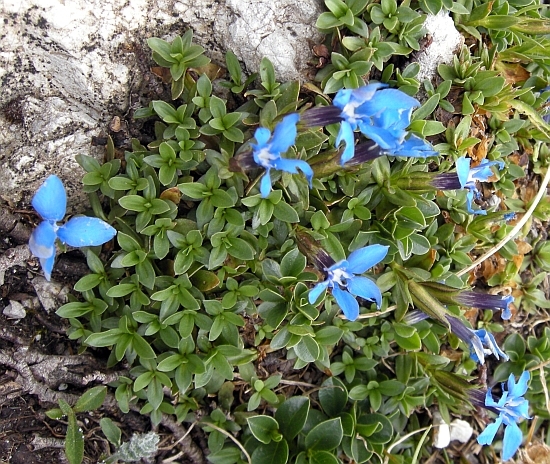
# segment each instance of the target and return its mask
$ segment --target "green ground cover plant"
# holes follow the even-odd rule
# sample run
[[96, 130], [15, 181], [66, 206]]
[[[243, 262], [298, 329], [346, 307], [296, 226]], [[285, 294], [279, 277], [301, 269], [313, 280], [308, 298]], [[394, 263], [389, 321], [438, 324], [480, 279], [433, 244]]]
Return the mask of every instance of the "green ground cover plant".
[[[79, 341], [82, 350], [107, 350], [110, 368], [126, 363], [130, 372], [110, 386], [122, 411], [137, 408], [157, 426], [165, 414], [205, 434], [207, 460], [215, 464], [422, 462], [434, 455], [449, 463], [475, 455], [482, 463], [517, 457], [527, 433], [544, 439], [550, 413], [547, 382], [550, 332], [542, 323], [550, 306], [540, 285], [550, 268], [545, 229], [549, 216], [547, 196], [550, 130], [546, 119], [550, 73], [546, 43], [550, 29], [547, 8], [536, 1], [426, 0], [418, 2], [325, 0], [327, 10], [316, 23], [325, 36], [331, 62], [318, 71], [316, 83], [277, 82], [272, 64], [264, 58], [256, 76], [245, 78], [233, 52], [226, 53], [226, 96], [214, 95], [203, 48], [193, 44], [191, 30], [170, 42], [155, 38], [148, 41], [155, 63], [170, 70], [172, 102], [154, 101], [134, 115], [154, 121], [155, 140], [145, 146], [137, 139], [120, 160], [110, 148], [104, 165], [83, 154], [76, 158], [87, 173], [82, 180], [95, 215], [116, 229], [114, 250], [106, 256], [95, 241], [83, 247], [91, 272], [74, 285], [79, 295], [56, 312], [70, 322], [69, 338]], [[440, 64], [435, 82], [419, 82], [414, 53], [420, 49], [426, 15], [448, 12], [467, 40], [451, 64]], [[456, 417], [468, 420], [476, 432], [466, 447], [437, 449], [432, 446], [433, 414], [436, 410], [448, 424]], [[123, 445], [115, 425], [105, 420], [101, 428], [117, 450], [107, 462], [127, 456], [151, 456], [157, 444], [153, 435], [137, 436], [135, 443]], [[82, 461], [82, 439], [72, 425], [67, 455], [71, 463]], [[82, 407], [62, 404], [52, 417], [68, 415], [70, 423]], [[142, 455], [127, 448], [139, 449], [140, 438], [147, 442]], [[527, 185], [537, 186], [535, 194], [526, 194]], [[46, 241], [37, 231], [34, 243]]]

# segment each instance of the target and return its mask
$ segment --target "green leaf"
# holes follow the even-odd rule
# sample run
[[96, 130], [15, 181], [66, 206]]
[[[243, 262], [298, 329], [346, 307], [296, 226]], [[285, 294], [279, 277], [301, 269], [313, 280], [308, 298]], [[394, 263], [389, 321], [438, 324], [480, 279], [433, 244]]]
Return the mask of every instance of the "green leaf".
[[294, 439], [302, 430], [307, 420], [310, 406], [310, 402], [309, 398], [302, 396], [296, 396], [288, 399], [280, 406], [276, 409], [275, 418], [279, 424], [279, 429], [286, 439], [290, 441]]
[[96, 287], [100, 283], [102, 279], [100, 275], [93, 273], [95, 274], [89, 274], [83, 277], [75, 284], [74, 288], [76, 291], [83, 292], [89, 290]]
[[343, 430], [340, 417], [322, 422], [309, 431], [305, 440], [305, 447], [309, 450], [324, 450], [329, 451], [336, 448], [340, 443], [343, 437]]
[[330, 417], [334, 417], [343, 412], [348, 400], [348, 395], [345, 385], [336, 377], [330, 377], [322, 383], [322, 387], [319, 391], [319, 400], [324, 411]]
[[309, 460], [309, 464], [340, 464], [341, 461], [332, 453], [327, 451], [318, 451], [318, 450], [311, 453]]
[[248, 424], [252, 433], [257, 440], [265, 444], [269, 444], [273, 440], [274, 435], [278, 434], [279, 425], [275, 419], [269, 416], [255, 416], [247, 418]]
[[76, 412], [81, 412], [94, 410], [99, 408], [103, 404], [107, 391], [107, 386], [98, 386], [92, 388], [84, 393], [78, 400], [73, 409]]
[[280, 271], [283, 276], [290, 276], [297, 277], [304, 269], [306, 265], [306, 258], [299, 252], [298, 248], [295, 248], [289, 252], [285, 255], [281, 261], [280, 267]]
[[274, 205], [273, 214], [276, 218], [282, 221], [289, 223], [295, 223], [299, 222], [299, 218], [298, 214], [295, 209], [283, 201], [279, 201], [278, 203]]
[[230, 255], [234, 257], [245, 261], [252, 260], [255, 255], [255, 251], [249, 243], [242, 239], [234, 237], [229, 237], [228, 241], [230, 245], [227, 249], [227, 251]]
[[260, 444], [254, 451], [251, 457], [253, 464], [286, 464], [288, 460], [289, 452], [288, 442], [284, 439], [278, 442], [273, 441], [268, 444]]
[[118, 426], [117, 427], [109, 417], [105, 417], [100, 420], [100, 424], [102, 431], [105, 436], [109, 441], [111, 443], [117, 447], [119, 447], [121, 443], [121, 431]]
[[65, 441], [65, 453], [70, 464], [81, 464], [84, 456], [84, 437], [78, 425], [75, 413], [71, 409], [68, 415], [68, 423]]
[[192, 183], [184, 183], [177, 186], [183, 194], [188, 196], [194, 199], [200, 199], [204, 198], [206, 193], [208, 192], [208, 188], [204, 185], [200, 183], [194, 182]]
[[153, 101], [152, 104], [155, 111], [165, 122], [170, 123], [179, 123], [180, 121], [177, 110], [171, 105], [163, 101]]
[[318, 358], [320, 353], [320, 349], [318, 344], [312, 337], [308, 336], [303, 336], [298, 343], [294, 348], [295, 352], [299, 359], [307, 363], [311, 362], [315, 362]]
[[398, 345], [408, 351], [415, 351], [420, 350], [422, 342], [419, 335], [416, 331], [412, 336], [408, 337], [403, 337], [395, 333], [395, 340]]
[[157, 357], [154, 351], [141, 335], [134, 332], [132, 342], [132, 346], [138, 355], [140, 357], [144, 359], [153, 359]]

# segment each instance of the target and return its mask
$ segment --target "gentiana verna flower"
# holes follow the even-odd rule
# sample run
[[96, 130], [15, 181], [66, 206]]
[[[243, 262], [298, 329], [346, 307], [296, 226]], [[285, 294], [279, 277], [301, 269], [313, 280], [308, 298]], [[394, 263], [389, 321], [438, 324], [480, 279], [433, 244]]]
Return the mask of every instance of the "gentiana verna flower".
[[475, 330], [469, 329], [473, 334], [473, 338], [470, 345], [470, 355], [471, 359], [482, 364], [484, 363], [484, 356], [488, 354], [493, 354], [498, 360], [501, 358], [506, 361], [510, 358], [499, 348], [493, 335], [489, 332], [483, 329]]
[[326, 288], [332, 289], [332, 293], [347, 319], [352, 321], [356, 320], [359, 314], [359, 305], [354, 295], [371, 301], [375, 301], [378, 307], [381, 305], [381, 292], [374, 282], [368, 278], [357, 275], [363, 273], [384, 259], [388, 251], [388, 246], [372, 245], [358, 249], [351, 253], [347, 260], [340, 261], [324, 269], [327, 275], [327, 279], [317, 284], [309, 293], [309, 304], [314, 304]]
[[254, 161], [260, 166], [264, 167], [266, 171], [265, 175], [262, 177], [260, 185], [260, 193], [263, 198], [267, 197], [271, 190], [270, 170], [275, 169], [285, 171], [292, 174], [298, 174], [298, 168], [304, 173], [311, 187], [313, 172], [307, 161], [281, 158], [281, 154], [286, 152], [295, 142], [297, 134], [296, 125], [300, 117], [296, 112], [285, 117], [281, 122], [276, 125], [272, 136], [268, 128], [258, 128], [254, 134], [257, 144], [252, 144]]
[[431, 282], [424, 282], [422, 285], [428, 289], [433, 296], [446, 305], [459, 305], [481, 309], [489, 309], [493, 311], [502, 310], [501, 316], [503, 320], [509, 320], [512, 315], [510, 306], [514, 301], [513, 295], [504, 296], [453, 288], [441, 283]]
[[521, 430], [517, 424], [522, 419], [529, 419], [528, 412], [528, 401], [523, 397], [527, 391], [530, 374], [528, 371], [524, 371], [516, 384], [514, 374], [510, 374], [507, 384], [509, 389], [505, 390], [505, 383], [502, 384], [502, 395], [498, 401], [494, 400], [490, 387], [486, 394], [484, 407], [498, 414], [498, 416], [494, 423], [488, 425], [482, 433], [477, 438], [478, 443], [485, 445], [492, 444], [496, 434], [501, 425], [504, 424], [505, 428], [503, 440], [502, 456], [502, 460], [506, 461], [512, 458], [521, 444], [523, 437]]
[[345, 148], [341, 158], [342, 165], [353, 158], [355, 141], [353, 132], [358, 128], [361, 132], [379, 145], [384, 153], [397, 156], [427, 157], [436, 153], [427, 142], [413, 135], [406, 139], [408, 133], [405, 129], [410, 125], [412, 110], [420, 105], [418, 101], [397, 89], [386, 89], [386, 84], [377, 83], [354, 89], [343, 89], [338, 92], [333, 101], [333, 105], [341, 109], [342, 124], [336, 140], [337, 147], [344, 140]]
[[[476, 362], [484, 364], [486, 355], [493, 354], [498, 359], [508, 360], [509, 358], [498, 346], [494, 337], [492, 334], [483, 329], [478, 330], [474, 330], [467, 327], [462, 320], [447, 313], [445, 317], [449, 324], [452, 333], [467, 344], [470, 352], [470, 358]], [[414, 324], [419, 322], [428, 318], [430, 316], [420, 311], [417, 310], [408, 312], [404, 319], [405, 323], [410, 324]]]
[[473, 307], [480, 309], [489, 309], [495, 311], [502, 310], [501, 316], [503, 320], [509, 320], [512, 315], [510, 305], [514, 302], [514, 298], [512, 295], [504, 296], [478, 292], [468, 291], [465, 290], [458, 293], [454, 298], [456, 302], [464, 306]]
[[50, 175], [38, 190], [32, 200], [32, 205], [44, 220], [34, 230], [29, 241], [29, 247], [33, 255], [39, 258], [46, 280], [50, 280], [55, 258], [55, 241], [57, 237], [62, 242], [74, 247], [93, 246], [100, 245], [112, 239], [116, 234], [116, 230], [104, 221], [98, 218], [87, 217], [83, 216], [71, 218], [66, 224], [58, 227], [57, 222], [64, 218], [66, 210], [66, 192], [60, 179], [54, 175]]
[[494, 165], [498, 165], [500, 170], [504, 168], [504, 163], [499, 161], [490, 161], [485, 159], [477, 166], [471, 168], [471, 160], [465, 157], [461, 157], [456, 162], [457, 173], [461, 188], [468, 190], [467, 197], [467, 210], [472, 214], [487, 214], [486, 210], [473, 210], [472, 207], [474, 196], [478, 198], [480, 194], [476, 186], [476, 181], [485, 182], [494, 174], [490, 167]]
[[468, 344], [471, 359], [483, 365], [485, 362], [485, 355], [492, 354], [498, 359], [502, 358], [507, 361], [509, 358], [498, 346], [494, 337], [492, 334], [483, 329], [475, 330], [469, 328], [458, 318], [450, 315], [446, 315], [446, 318], [450, 324], [452, 333]]

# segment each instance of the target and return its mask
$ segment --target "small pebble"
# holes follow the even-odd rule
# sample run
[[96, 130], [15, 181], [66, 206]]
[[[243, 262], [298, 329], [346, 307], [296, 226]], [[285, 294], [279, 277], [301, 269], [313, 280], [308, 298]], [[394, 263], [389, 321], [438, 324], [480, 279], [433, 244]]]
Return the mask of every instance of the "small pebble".
[[26, 312], [24, 307], [18, 302], [10, 299], [10, 303], [3, 311], [3, 315], [10, 319], [21, 319], [26, 316]]

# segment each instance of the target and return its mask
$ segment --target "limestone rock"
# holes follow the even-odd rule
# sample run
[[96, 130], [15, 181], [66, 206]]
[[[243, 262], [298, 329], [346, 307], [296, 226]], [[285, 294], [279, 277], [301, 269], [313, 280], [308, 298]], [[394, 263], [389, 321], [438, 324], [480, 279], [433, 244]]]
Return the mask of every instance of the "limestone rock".
[[426, 32], [431, 38], [431, 43], [420, 53], [416, 54], [416, 60], [420, 66], [420, 71], [416, 77], [421, 83], [426, 79], [431, 80], [437, 75], [437, 66], [442, 63], [448, 64], [452, 63], [453, 57], [464, 43], [464, 38], [456, 28], [452, 17], [443, 10], [436, 15], [428, 15], [424, 24], [424, 28]]
[[247, 72], [257, 72], [262, 56], [269, 56], [280, 80], [307, 79], [310, 71], [306, 62], [311, 58], [309, 40], [321, 40], [314, 24], [323, 7], [323, 0], [218, 0], [4, 0], [0, 5], [0, 16], [4, 20], [0, 43], [0, 145], [3, 149], [0, 155], [0, 197], [10, 202], [28, 201], [47, 175], [55, 173], [63, 180], [68, 192], [69, 211], [81, 210], [85, 200], [80, 183], [83, 172], [73, 157], [78, 154], [88, 154], [100, 159], [104, 149], [91, 147], [91, 138], [101, 133], [113, 116], [124, 116], [129, 109], [141, 106], [140, 97], [143, 77], [153, 64], [145, 39], [155, 36], [168, 40], [192, 27], [194, 31], [194, 41], [204, 47], [208, 56], [222, 64], [225, 50], [230, 49], [242, 60]]

